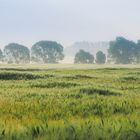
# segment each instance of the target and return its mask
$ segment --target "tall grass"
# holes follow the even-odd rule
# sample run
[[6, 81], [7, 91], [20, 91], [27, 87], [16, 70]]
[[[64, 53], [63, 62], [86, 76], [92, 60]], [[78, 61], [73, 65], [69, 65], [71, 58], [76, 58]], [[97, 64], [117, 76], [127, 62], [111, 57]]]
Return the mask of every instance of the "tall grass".
[[21, 69], [16, 68], [14, 69], [1, 69], [0, 72], [0, 139], [26, 140], [30, 139], [41, 140], [103, 140], [139, 140], [140, 138], [140, 74], [139, 73], [140, 69], [113, 69], [115, 68], [90, 70], [74, 70], [70, 69], [60, 70], [53, 70]]

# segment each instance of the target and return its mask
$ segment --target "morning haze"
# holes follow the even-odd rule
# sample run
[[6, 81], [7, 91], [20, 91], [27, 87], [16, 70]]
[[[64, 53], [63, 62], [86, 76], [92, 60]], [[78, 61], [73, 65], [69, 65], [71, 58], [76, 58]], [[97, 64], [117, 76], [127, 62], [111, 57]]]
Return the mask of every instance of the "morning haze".
[[140, 140], [140, 15], [140, 0], [0, 0], [0, 140]]
[[6, 44], [11, 42], [15, 42], [23, 44], [30, 47], [37, 41], [42, 40], [54, 40], [60, 42], [65, 47], [70, 45], [77, 41], [90, 41], [94, 42], [99, 41], [107, 41], [114, 40], [116, 36], [123, 36], [131, 40], [135, 40], [135, 41], [139, 39], [140, 27], [139, 29], [140, 21], [140, 16], [137, 14], [140, 13], [140, 7], [139, 9], [140, 1], [138, 0], [68, 0], [35, 0], [0, 0], [0, 45], [2, 49]]

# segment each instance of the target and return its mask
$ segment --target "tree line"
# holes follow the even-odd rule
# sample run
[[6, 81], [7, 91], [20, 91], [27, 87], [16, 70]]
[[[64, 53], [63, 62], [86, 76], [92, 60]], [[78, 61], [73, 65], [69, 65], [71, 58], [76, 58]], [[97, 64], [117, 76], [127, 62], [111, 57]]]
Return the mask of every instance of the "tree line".
[[102, 64], [106, 63], [123, 64], [135, 64], [140, 63], [140, 40], [138, 40], [136, 44], [134, 41], [128, 40], [123, 37], [117, 37], [116, 40], [112, 41], [110, 41], [109, 46], [108, 53], [107, 57], [102, 51], [97, 52], [95, 61], [94, 58], [94, 56], [88, 52], [86, 52], [83, 50], [81, 50], [76, 54], [75, 59], [75, 63], [95, 63]]
[[[59, 63], [59, 61], [64, 59], [63, 49], [62, 45], [54, 41], [39, 41], [32, 46], [30, 50], [26, 46], [15, 43], [11, 43], [5, 46], [3, 52], [1, 49], [0, 52], [0, 60], [3, 62], [10, 63], [23, 64], [32, 62], [39, 63]], [[127, 64], [140, 63], [140, 41], [136, 41], [138, 42], [136, 43], [133, 41], [128, 40], [123, 37], [117, 37], [115, 41], [110, 41], [108, 52], [108, 55], [104, 54], [101, 50], [96, 53], [96, 58], [89, 52], [84, 51], [86, 50], [80, 50], [76, 53], [74, 61], [74, 63], [82, 64], [81, 63], [87, 64], [91, 64], [95, 63], [100, 64], [108, 63], [123, 64]]]
[[15, 43], [11, 43], [4, 47], [3, 53], [0, 49], [0, 59], [3, 63], [4, 62], [11, 64], [13, 63], [18, 64], [23, 64], [32, 62], [41, 63], [58, 63], [61, 59], [62, 61], [64, 57], [63, 50], [63, 46], [60, 44], [54, 41], [40, 41], [36, 43], [31, 47], [31, 49], [30, 51], [28, 47]]

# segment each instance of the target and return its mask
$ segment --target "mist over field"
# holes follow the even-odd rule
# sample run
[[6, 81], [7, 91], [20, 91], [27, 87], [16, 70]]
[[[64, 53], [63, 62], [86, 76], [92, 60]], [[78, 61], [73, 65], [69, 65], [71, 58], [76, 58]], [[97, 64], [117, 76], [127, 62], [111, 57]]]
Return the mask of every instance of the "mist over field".
[[0, 140], [140, 140], [140, 15], [140, 0], [0, 0]]
[[58, 0], [14, 0], [11, 1], [7, 0], [0, 0], [0, 20], [1, 18], [0, 27], [0, 47], [3, 48], [7, 44], [12, 42], [16, 42], [24, 45], [30, 47], [36, 42], [40, 40], [51, 40], [56, 41], [60, 43], [65, 47], [70, 46], [75, 42], [84, 41], [94, 42], [107, 41], [113, 40], [118, 36], [123, 36], [128, 39], [136, 41], [140, 39], [139, 35], [140, 29], [139, 30], [140, 18], [137, 13], [140, 13], [140, 7], [139, 9], [140, 1], [138, 0], [112, 0], [76, 0], [72, 0], [68, 1], [62, 0], [58, 1]]
[[123, 37], [129, 40], [133, 40], [136, 44], [140, 38], [139, 33], [140, 31], [139, 26], [140, 22], [140, 18], [137, 14], [140, 12], [139, 5], [140, 4], [139, 0], [127, 1], [129, 0], [114, 0], [116, 1], [108, 0], [103, 1], [101, 0], [73, 0], [69, 1], [61, 0], [59, 2], [56, 0], [29, 0], [22, 1], [24, 0], [14, 0], [10, 1], [6, 0], [0, 0], [0, 16], [1, 20], [0, 25], [0, 47], [3, 52], [5, 47], [10, 43], [16, 43], [25, 46], [30, 50], [35, 43], [44, 40], [51, 41], [55, 41], [63, 46], [63, 53], [65, 57], [60, 63], [74, 63], [74, 58], [76, 54], [81, 49], [92, 54], [95, 59], [97, 51], [101, 51], [107, 55], [110, 41], [116, 40], [116, 37]]
[[108, 48], [109, 50], [109, 42], [94, 42], [82, 41], [80, 42], [76, 42], [72, 45], [65, 48], [64, 49], [64, 53], [65, 57], [63, 61], [60, 63], [74, 63], [74, 58], [76, 53], [81, 49], [85, 50], [89, 52], [92, 52], [93, 56], [94, 54], [95, 56], [98, 51], [102, 51], [103, 52], [107, 55], [108, 50], [107, 52]]

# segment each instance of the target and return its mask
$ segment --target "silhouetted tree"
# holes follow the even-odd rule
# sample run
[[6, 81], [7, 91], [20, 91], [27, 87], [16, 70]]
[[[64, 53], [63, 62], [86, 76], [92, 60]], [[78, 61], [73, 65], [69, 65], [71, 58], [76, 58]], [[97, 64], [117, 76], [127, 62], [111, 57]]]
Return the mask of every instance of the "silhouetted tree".
[[94, 62], [94, 56], [88, 52], [84, 51], [85, 50], [80, 50], [77, 54], [76, 52], [74, 63], [81, 64], [79, 63], [88, 64], [93, 64]]
[[139, 40], [135, 49], [136, 62], [136, 63], [140, 63], [140, 40]]
[[32, 61], [38, 62], [49, 63], [58, 63], [61, 59], [62, 61], [64, 57], [63, 52], [63, 47], [62, 45], [57, 43], [58, 42], [50, 41], [42, 41], [38, 42], [34, 45], [32, 46], [31, 51]]
[[6, 62], [11, 63], [17, 63], [15, 64], [24, 63], [29, 63], [30, 61], [30, 52], [28, 48], [22, 45], [15, 43], [10, 43], [9, 45], [5, 46], [4, 51], [4, 58]]
[[110, 47], [108, 51], [109, 55], [109, 58], [111, 58], [111, 60], [118, 64], [126, 64], [133, 63], [135, 61], [135, 57], [136, 57], [134, 53], [136, 47], [136, 43], [132, 41], [130, 41], [122, 37], [117, 37], [115, 41], [111, 41], [110, 43]]
[[0, 50], [0, 61], [3, 61], [3, 53], [1, 49]]
[[102, 51], [98, 51], [96, 54], [96, 63], [99, 64], [104, 64], [106, 61], [106, 56]]

